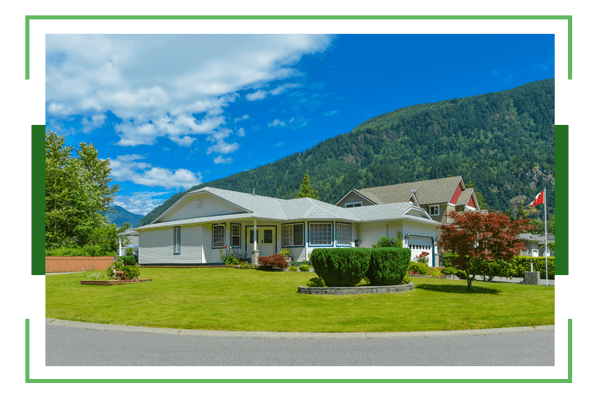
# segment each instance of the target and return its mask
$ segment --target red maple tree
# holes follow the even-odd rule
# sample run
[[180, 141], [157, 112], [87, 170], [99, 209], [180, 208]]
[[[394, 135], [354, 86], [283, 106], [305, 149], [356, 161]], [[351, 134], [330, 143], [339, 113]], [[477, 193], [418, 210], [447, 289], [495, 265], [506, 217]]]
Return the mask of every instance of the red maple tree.
[[437, 245], [445, 251], [456, 254], [457, 258], [451, 262], [454, 268], [466, 271], [468, 289], [472, 291], [472, 281], [477, 273], [484, 274], [488, 271], [481, 271], [481, 268], [489, 268], [487, 263], [478, 263], [478, 270], [469, 272], [472, 265], [478, 259], [490, 262], [497, 261], [504, 261], [508, 262], [522, 250], [527, 247], [518, 239], [519, 234], [525, 232], [529, 227], [527, 221], [521, 220], [511, 221], [506, 214], [495, 212], [478, 212], [474, 211], [458, 212], [450, 211], [447, 216], [454, 221], [450, 224], [444, 224], [440, 226], [441, 233]]

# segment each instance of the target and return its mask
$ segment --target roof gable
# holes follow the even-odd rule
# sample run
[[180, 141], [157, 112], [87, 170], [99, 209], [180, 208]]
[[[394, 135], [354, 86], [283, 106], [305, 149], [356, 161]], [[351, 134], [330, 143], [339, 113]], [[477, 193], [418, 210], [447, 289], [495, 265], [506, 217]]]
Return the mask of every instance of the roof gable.
[[366, 188], [356, 191], [365, 196], [371, 198], [376, 198], [380, 201], [376, 204], [384, 204], [402, 202], [407, 201], [414, 189], [416, 189], [419, 203], [422, 205], [437, 204], [444, 204], [449, 202], [459, 186], [461, 190], [466, 188], [461, 176], [438, 179], [397, 184], [370, 188]]

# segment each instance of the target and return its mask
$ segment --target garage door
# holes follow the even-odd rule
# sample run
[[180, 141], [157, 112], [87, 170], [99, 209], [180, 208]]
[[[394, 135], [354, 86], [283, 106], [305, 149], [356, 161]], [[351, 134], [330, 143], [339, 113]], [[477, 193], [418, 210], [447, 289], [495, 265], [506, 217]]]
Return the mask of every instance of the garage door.
[[432, 244], [431, 238], [410, 236], [408, 238], [408, 245], [411, 250], [411, 261], [413, 261], [423, 252], [427, 252], [429, 261], [427, 265], [432, 266], [432, 257], [433, 253]]

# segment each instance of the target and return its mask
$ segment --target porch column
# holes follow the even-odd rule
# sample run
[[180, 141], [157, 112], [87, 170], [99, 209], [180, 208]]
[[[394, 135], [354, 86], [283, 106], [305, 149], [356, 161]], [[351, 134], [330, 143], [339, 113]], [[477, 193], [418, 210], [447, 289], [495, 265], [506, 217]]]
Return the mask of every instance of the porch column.
[[257, 228], [257, 223], [255, 218], [254, 221], [254, 234], [253, 232], [254, 240], [252, 253], [252, 257], [251, 261], [254, 266], [259, 266], [258, 260], [258, 256], [259, 252], [257, 248], [257, 235], [258, 237]]
[[305, 234], [304, 232], [305, 240], [305, 260], [308, 261], [309, 261], [308, 245], [309, 233], [309, 228], [308, 221], [305, 221]]
[[122, 256], [122, 238], [123, 237], [119, 236], [119, 256]]

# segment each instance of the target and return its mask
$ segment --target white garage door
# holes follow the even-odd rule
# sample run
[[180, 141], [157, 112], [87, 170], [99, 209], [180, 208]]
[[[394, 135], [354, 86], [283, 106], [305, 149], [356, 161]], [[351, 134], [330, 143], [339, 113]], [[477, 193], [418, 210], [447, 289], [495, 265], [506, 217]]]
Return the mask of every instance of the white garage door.
[[413, 261], [423, 252], [427, 252], [428, 254], [427, 256], [429, 260], [428, 263], [429, 266], [432, 266], [433, 252], [431, 239], [426, 237], [422, 237], [408, 236], [408, 245], [411, 250], [411, 261]]

